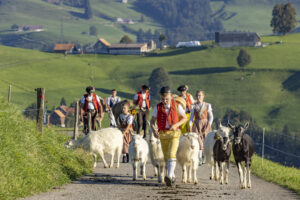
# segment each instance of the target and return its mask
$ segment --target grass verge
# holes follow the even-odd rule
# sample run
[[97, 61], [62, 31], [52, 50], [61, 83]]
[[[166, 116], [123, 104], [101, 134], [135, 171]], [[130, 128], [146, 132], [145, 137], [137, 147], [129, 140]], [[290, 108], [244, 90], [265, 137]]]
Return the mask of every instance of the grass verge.
[[1, 165], [0, 172], [0, 199], [14, 199], [31, 195], [50, 190], [54, 187], [60, 186], [69, 182], [82, 174], [90, 173], [92, 169], [92, 157], [82, 150], [68, 151], [64, 146], [65, 141], [68, 140], [68, 136], [55, 132], [54, 130], [45, 128], [43, 134], [36, 131], [35, 123], [24, 118], [20, 112], [13, 105], [9, 105], [0, 97], [0, 161]]

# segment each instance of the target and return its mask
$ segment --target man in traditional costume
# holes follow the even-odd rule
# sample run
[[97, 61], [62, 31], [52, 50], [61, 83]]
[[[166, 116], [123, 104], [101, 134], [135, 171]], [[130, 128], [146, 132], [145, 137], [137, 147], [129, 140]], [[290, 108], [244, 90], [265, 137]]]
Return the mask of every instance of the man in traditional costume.
[[[139, 111], [137, 115], [137, 120], [138, 124], [137, 129], [137, 134], [141, 134], [145, 138], [147, 134], [148, 130], [147, 129], [147, 122], [149, 114], [149, 110], [151, 107], [150, 100], [151, 102], [151, 97], [149, 92], [150, 88], [146, 85], [144, 85], [141, 87], [141, 91], [134, 95], [134, 104], [139, 107]], [[144, 133], [141, 133], [141, 130], [144, 130]]]
[[110, 125], [111, 127], [115, 127], [117, 126], [116, 123], [114, 115], [112, 111], [112, 107], [118, 103], [121, 102], [121, 99], [118, 95], [117, 97], [117, 92], [114, 88], [112, 91], [112, 95], [107, 98], [106, 101], [107, 110], [110, 120]]
[[91, 116], [90, 121], [91, 119], [91, 128], [92, 130], [96, 130], [96, 119], [97, 115], [103, 116], [103, 109], [101, 104], [100, 103], [100, 99], [95, 93], [94, 87], [90, 86], [89, 85], [86, 89], [86, 91], [87, 93], [83, 95], [80, 102], [81, 104], [81, 121], [85, 122], [84, 123], [84, 128], [83, 132], [86, 134], [90, 131], [89, 128], [89, 119], [88, 115], [90, 114]]
[[[154, 131], [156, 137], [159, 137], [160, 141], [161, 141], [162, 149], [168, 172], [167, 176], [165, 176], [165, 181], [168, 186], [172, 186], [175, 182], [176, 153], [177, 153], [179, 142], [179, 140], [181, 133], [179, 126], [186, 122], [187, 118], [185, 114], [185, 111], [181, 105], [175, 101], [172, 97], [171, 91], [169, 87], [162, 87], [160, 91], [161, 102], [154, 108], [152, 115], [151, 123], [151, 127]], [[156, 122], [158, 127], [158, 131], [156, 128]]]

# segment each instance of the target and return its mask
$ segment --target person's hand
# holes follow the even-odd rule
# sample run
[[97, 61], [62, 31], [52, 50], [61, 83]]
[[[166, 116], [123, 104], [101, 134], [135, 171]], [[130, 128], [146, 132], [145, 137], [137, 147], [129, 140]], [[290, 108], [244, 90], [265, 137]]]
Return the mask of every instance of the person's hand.
[[157, 130], [155, 130], [154, 134], [154, 138], [155, 136], [158, 140], [159, 136], [159, 131]]
[[177, 126], [176, 125], [172, 125], [170, 128], [171, 131], [176, 131], [177, 130]]

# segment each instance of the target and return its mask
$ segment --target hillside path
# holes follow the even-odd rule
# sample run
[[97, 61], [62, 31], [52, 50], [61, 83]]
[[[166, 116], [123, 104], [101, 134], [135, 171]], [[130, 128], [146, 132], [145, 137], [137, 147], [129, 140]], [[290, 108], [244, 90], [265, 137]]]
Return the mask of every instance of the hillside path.
[[234, 165], [230, 165], [229, 185], [221, 185], [215, 181], [209, 180], [209, 172], [210, 170], [207, 164], [201, 166], [198, 170], [198, 179], [199, 183], [197, 185], [181, 183], [181, 168], [178, 164], [176, 168], [177, 185], [172, 188], [168, 188], [165, 186], [157, 183], [157, 178], [153, 176], [154, 170], [150, 163], [147, 164], [147, 176], [148, 180], [143, 181], [140, 176], [136, 182], [132, 181], [132, 168], [130, 164], [125, 164], [121, 163], [119, 169], [113, 168], [105, 169], [102, 162], [98, 162], [97, 168], [95, 169], [93, 174], [87, 175], [78, 179], [70, 184], [57, 188], [56, 188], [49, 192], [40, 194], [32, 197], [26, 198], [26, 200], [94, 200], [99, 199], [103, 200], [110, 199], [118, 200], [137, 199], [174, 199], [178, 200], [195, 199], [226, 199], [230, 200], [251, 199], [255, 200], [262, 199], [279, 200], [286, 199], [299, 199], [296, 194], [277, 185], [265, 181], [252, 175], [252, 189], [239, 189], [239, 179], [237, 169]]

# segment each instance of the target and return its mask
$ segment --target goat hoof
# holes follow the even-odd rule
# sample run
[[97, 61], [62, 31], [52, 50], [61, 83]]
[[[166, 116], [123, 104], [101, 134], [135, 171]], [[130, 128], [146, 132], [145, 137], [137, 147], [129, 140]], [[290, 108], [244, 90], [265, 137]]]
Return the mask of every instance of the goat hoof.
[[213, 180], [215, 178], [212, 176], [210, 176], [210, 180]]
[[186, 182], [190, 183], [193, 181], [189, 180]]
[[186, 184], [186, 181], [184, 180], [181, 181], [183, 182], [181, 183]]
[[119, 168], [119, 165], [117, 165], [116, 168]]
[[157, 177], [158, 175], [159, 174], [154, 174], [154, 177]]
[[197, 185], [198, 183], [197, 179], [196, 181], [195, 179], [194, 184]]
[[228, 184], [228, 181], [226, 181], [225, 184]]
[[245, 189], [247, 187], [244, 185], [239, 186], [242, 188], [240, 189]]
[[251, 185], [247, 185], [248, 188], [251, 188]]
[[104, 165], [104, 168], [108, 168], [108, 166], [106, 165]]
[[110, 165], [109, 168], [113, 168], [113, 165]]

